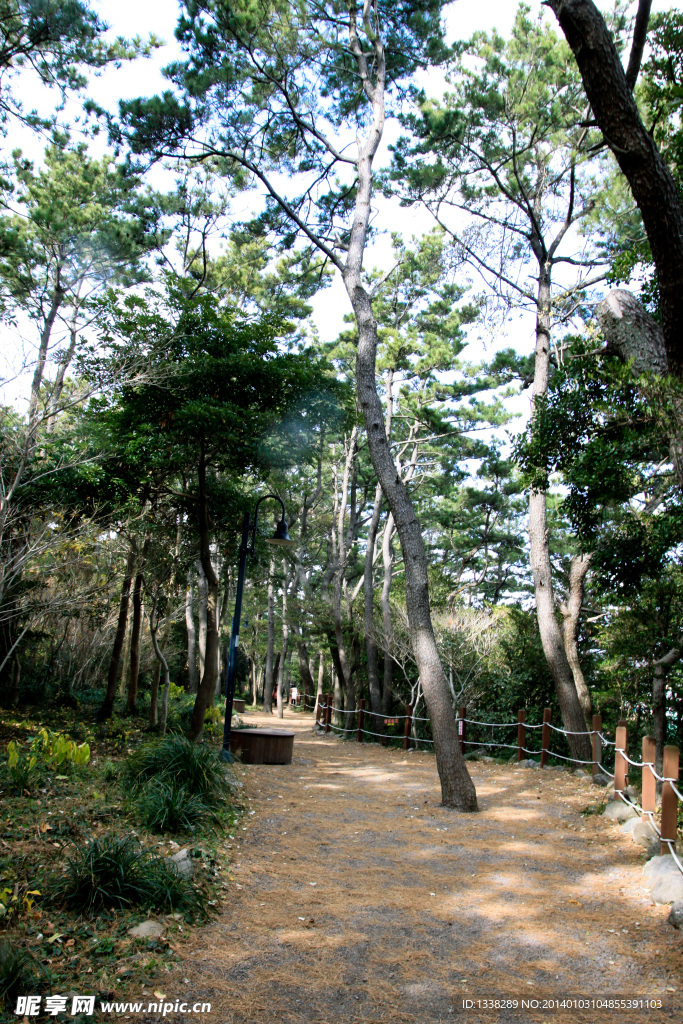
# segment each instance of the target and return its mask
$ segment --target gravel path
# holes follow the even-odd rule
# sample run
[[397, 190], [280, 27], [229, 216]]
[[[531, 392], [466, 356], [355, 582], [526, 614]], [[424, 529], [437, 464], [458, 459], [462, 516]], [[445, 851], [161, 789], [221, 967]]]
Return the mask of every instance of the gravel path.
[[[311, 716], [288, 713], [283, 723], [269, 717], [267, 725], [296, 729], [293, 765], [238, 767], [252, 814], [233, 842], [235, 889], [219, 920], [198, 932], [181, 966], [190, 998], [212, 1000], [211, 1019], [227, 1024], [303, 1024], [481, 1022], [657, 1022], [683, 1019], [683, 935], [666, 924], [667, 908], [654, 906], [641, 883], [642, 858], [628, 837], [597, 816], [579, 813], [602, 796], [590, 782], [564, 773], [476, 763], [471, 766], [481, 813], [467, 816], [441, 807], [434, 757], [430, 754], [390, 750], [313, 734]], [[543, 1007], [546, 1000], [662, 999], [663, 1009]], [[267, 724], [264, 715], [245, 716], [249, 724]]]

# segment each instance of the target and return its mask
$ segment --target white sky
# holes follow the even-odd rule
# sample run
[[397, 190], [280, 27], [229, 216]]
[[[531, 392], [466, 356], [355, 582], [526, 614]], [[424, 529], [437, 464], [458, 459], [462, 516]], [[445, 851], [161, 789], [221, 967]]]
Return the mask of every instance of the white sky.
[[[164, 40], [165, 45], [154, 53], [151, 59], [141, 59], [118, 70], [113, 69], [93, 81], [88, 91], [101, 104], [115, 110], [119, 99], [153, 94], [168, 86], [160, 70], [180, 53], [173, 34], [180, 8], [175, 0], [93, 0], [93, 6], [110, 26], [113, 35], [147, 37], [151, 32]], [[508, 34], [518, 6], [515, 0], [455, 0], [446, 16], [449, 39], [468, 38], [477, 28], [489, 31], [495, 27], [504, 35]], [[314, 318], [321, 337], [328, 340], [336, 337], [342, 325], [342, 317], [350, 309], [341, 282], [337, 283], [316, 300]], [[521, 351], [529, 352], [533, 346], [533, 319], [524, 316], [516, 318], [486, 346], [488, 357], [493, 350], [511, 345]], [[380, 221], [384, 212], [388, 213], [386, 228], [410, 235], [429, 229], [433, 224], [427, 214], [418, 215], [413, 211], [399, 211], [386, 205], [380, 209]], [[2, 328], [2, 349], [5, 356], [12, 352], [15, 357], [23, 350], [29, 355], [34, 341], [28, 334], [22, 339], [17, 332]], [[28, 137], [12, 135], [5, 143], [9, 149], [21, 144], [32, 157], [39, 158], [38, 142]], [[0, 389], [5, 401], [17, 400], [20, 391], [27, 393], [27, 379], [24, 375], [21, 380]], [[368, 254], [366, 266], [383, 261], [389, 244], [381, 239]], [[484, 342], [474, 338], [466, 355], [473, 360], [482, 359]], [[669, 0], [654, 0], [653, 11], [679, 7], [680, 3]], [[529, 401], [524, 397], [515, 403], [520, 413], [526, 413]], [[541, 9], [540, 0], [529, 0], [533, 13]], [[606, 10], [612, 5], [599, 0], [598, 6]], [[0, 360], [0, 377], [6, 376], [5, 367]], [[40, 102], [28, 97], [25, 106]]]

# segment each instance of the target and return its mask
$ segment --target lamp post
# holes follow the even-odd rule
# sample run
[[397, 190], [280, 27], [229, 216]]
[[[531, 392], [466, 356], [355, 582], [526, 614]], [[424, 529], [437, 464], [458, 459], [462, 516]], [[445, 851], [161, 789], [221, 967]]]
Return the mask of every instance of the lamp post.
[[230, 750], [230, 739], [232, 711], [236, 677], [236, 654], [238, 645], [247, 555], [255, 553], [256, 526], [259, 505], [270, 497], [278, 501], [282, 508], [282, 517], [276, 528], [274, 536], [268, 539], [267, 543], [287, 548], [295, 547], [295, 541], [290, 540], [285, 519], [285, 507], [281, 499], [276, 494], [268, 494], [257, 500], [252, 524], [248, 509], [244, 514], [241, 544], [239, 552], [239, 566], [235, 605], [226, 670], [226, 685], [225, 689], [226, 701], [223, 740], [221, 759], [228, 761], [233, 760]]

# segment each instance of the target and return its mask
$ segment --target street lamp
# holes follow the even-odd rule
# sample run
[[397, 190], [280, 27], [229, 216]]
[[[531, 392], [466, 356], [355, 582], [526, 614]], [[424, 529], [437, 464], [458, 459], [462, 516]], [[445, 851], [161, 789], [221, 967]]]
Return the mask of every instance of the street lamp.
[[257, 518], [259, 505], [270, 497], [279, 501], [282, 508], [282, 516], [276, 527], [274, 536], [266, 542], [284, 548], [293, 548], [297, 543], [290, 539], [285, 518], [285, 507], [281, 499], [276, 494], [268, 494], [257, 500], [252, 524], [248, 510], [244, 513], [235, 606], [227, 663], [225, 695], [226, 703], [222, 751], [220, 756], [223, 760], [231, 762], [233, 758], [230, 752], [230, 739], [232, 711], [236, 677], [236, 655], [239, 639], [239, 633], [247, 554], [254, 554], [255, 548]]

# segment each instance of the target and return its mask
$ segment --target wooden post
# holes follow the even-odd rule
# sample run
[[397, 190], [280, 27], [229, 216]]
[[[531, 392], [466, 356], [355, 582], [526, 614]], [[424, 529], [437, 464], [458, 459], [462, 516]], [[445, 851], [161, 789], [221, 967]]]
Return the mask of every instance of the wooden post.
[[628, 753], [628, 745], [627, 724], [625, 720], [620, 720], [617, 727], [616, 734], [615, 759], [615, 769], [614, 786], [615, 794], [624, 790], [628, 783], [628, 763], [623, 755]]
[[[674, 845], [677, 838], [677, 810], [678, 798], [668, 781], [662, 784], [661, 823], [661, 835], [660, 854], [669, 854], [671, 850], [665, 840], [670, 840]], [[666, 745], [663, 751], [663, 778], [672, 780], [678, 786], [679, 774], [679, 751], [677, 747]]]
[[460, 742], [461, 753], [464, 757], [465, 751], [466, 709], [466, 706], [460, 706], [459, 711], [459, 718], [458, 727]]
[[363, 732], [364, 716], [365, 700], [361, 699], [359, 702], [358, 718], [357, 733], [357, 743], [363, 743]]
[[652, 772], [646, 767], [647, 763], [651, 763], [653, 768], [655, 767], [656, 753], [656, 746], [654, 738], [649, 736], [644, 736], [642, 742], [642, 760], [644, 766], [642, 770], [642, 821], [652, 822], [648, 812], [654, 813], [656, 809], [656, 779]]
[[517, 761], [520, 762], [526, 755], [525, 749], [526, 739], [526, 731], [525, 727], [526, 717], [526, 711], [521, 708], [518, 712], [517, 743]]
[[599, 733], [602, 733], [602, 718], [601, 714], [596, 714], [592, 716], [592, 747], [593, 759], [592, 774], [595, 778], [601, 768], [602, 756], [602, 742]]
[[406, 750], [409, 748], [410, 732], [412, 721], [413, 709], [413, 705], [409, 704], [406, 708], [406, 714], [403, 744], [403, 749]]
[[543, 716], [542, 741], [541, 762], [541, 767], [547, 766], [549, 757], [550, 739], [551, 708], [545, 708]]
[[333, 695], [328, 692], [325, 713], [325, 733], [329, 733], [330, 729], [331, 717], [331, 713], [333, 701]]

